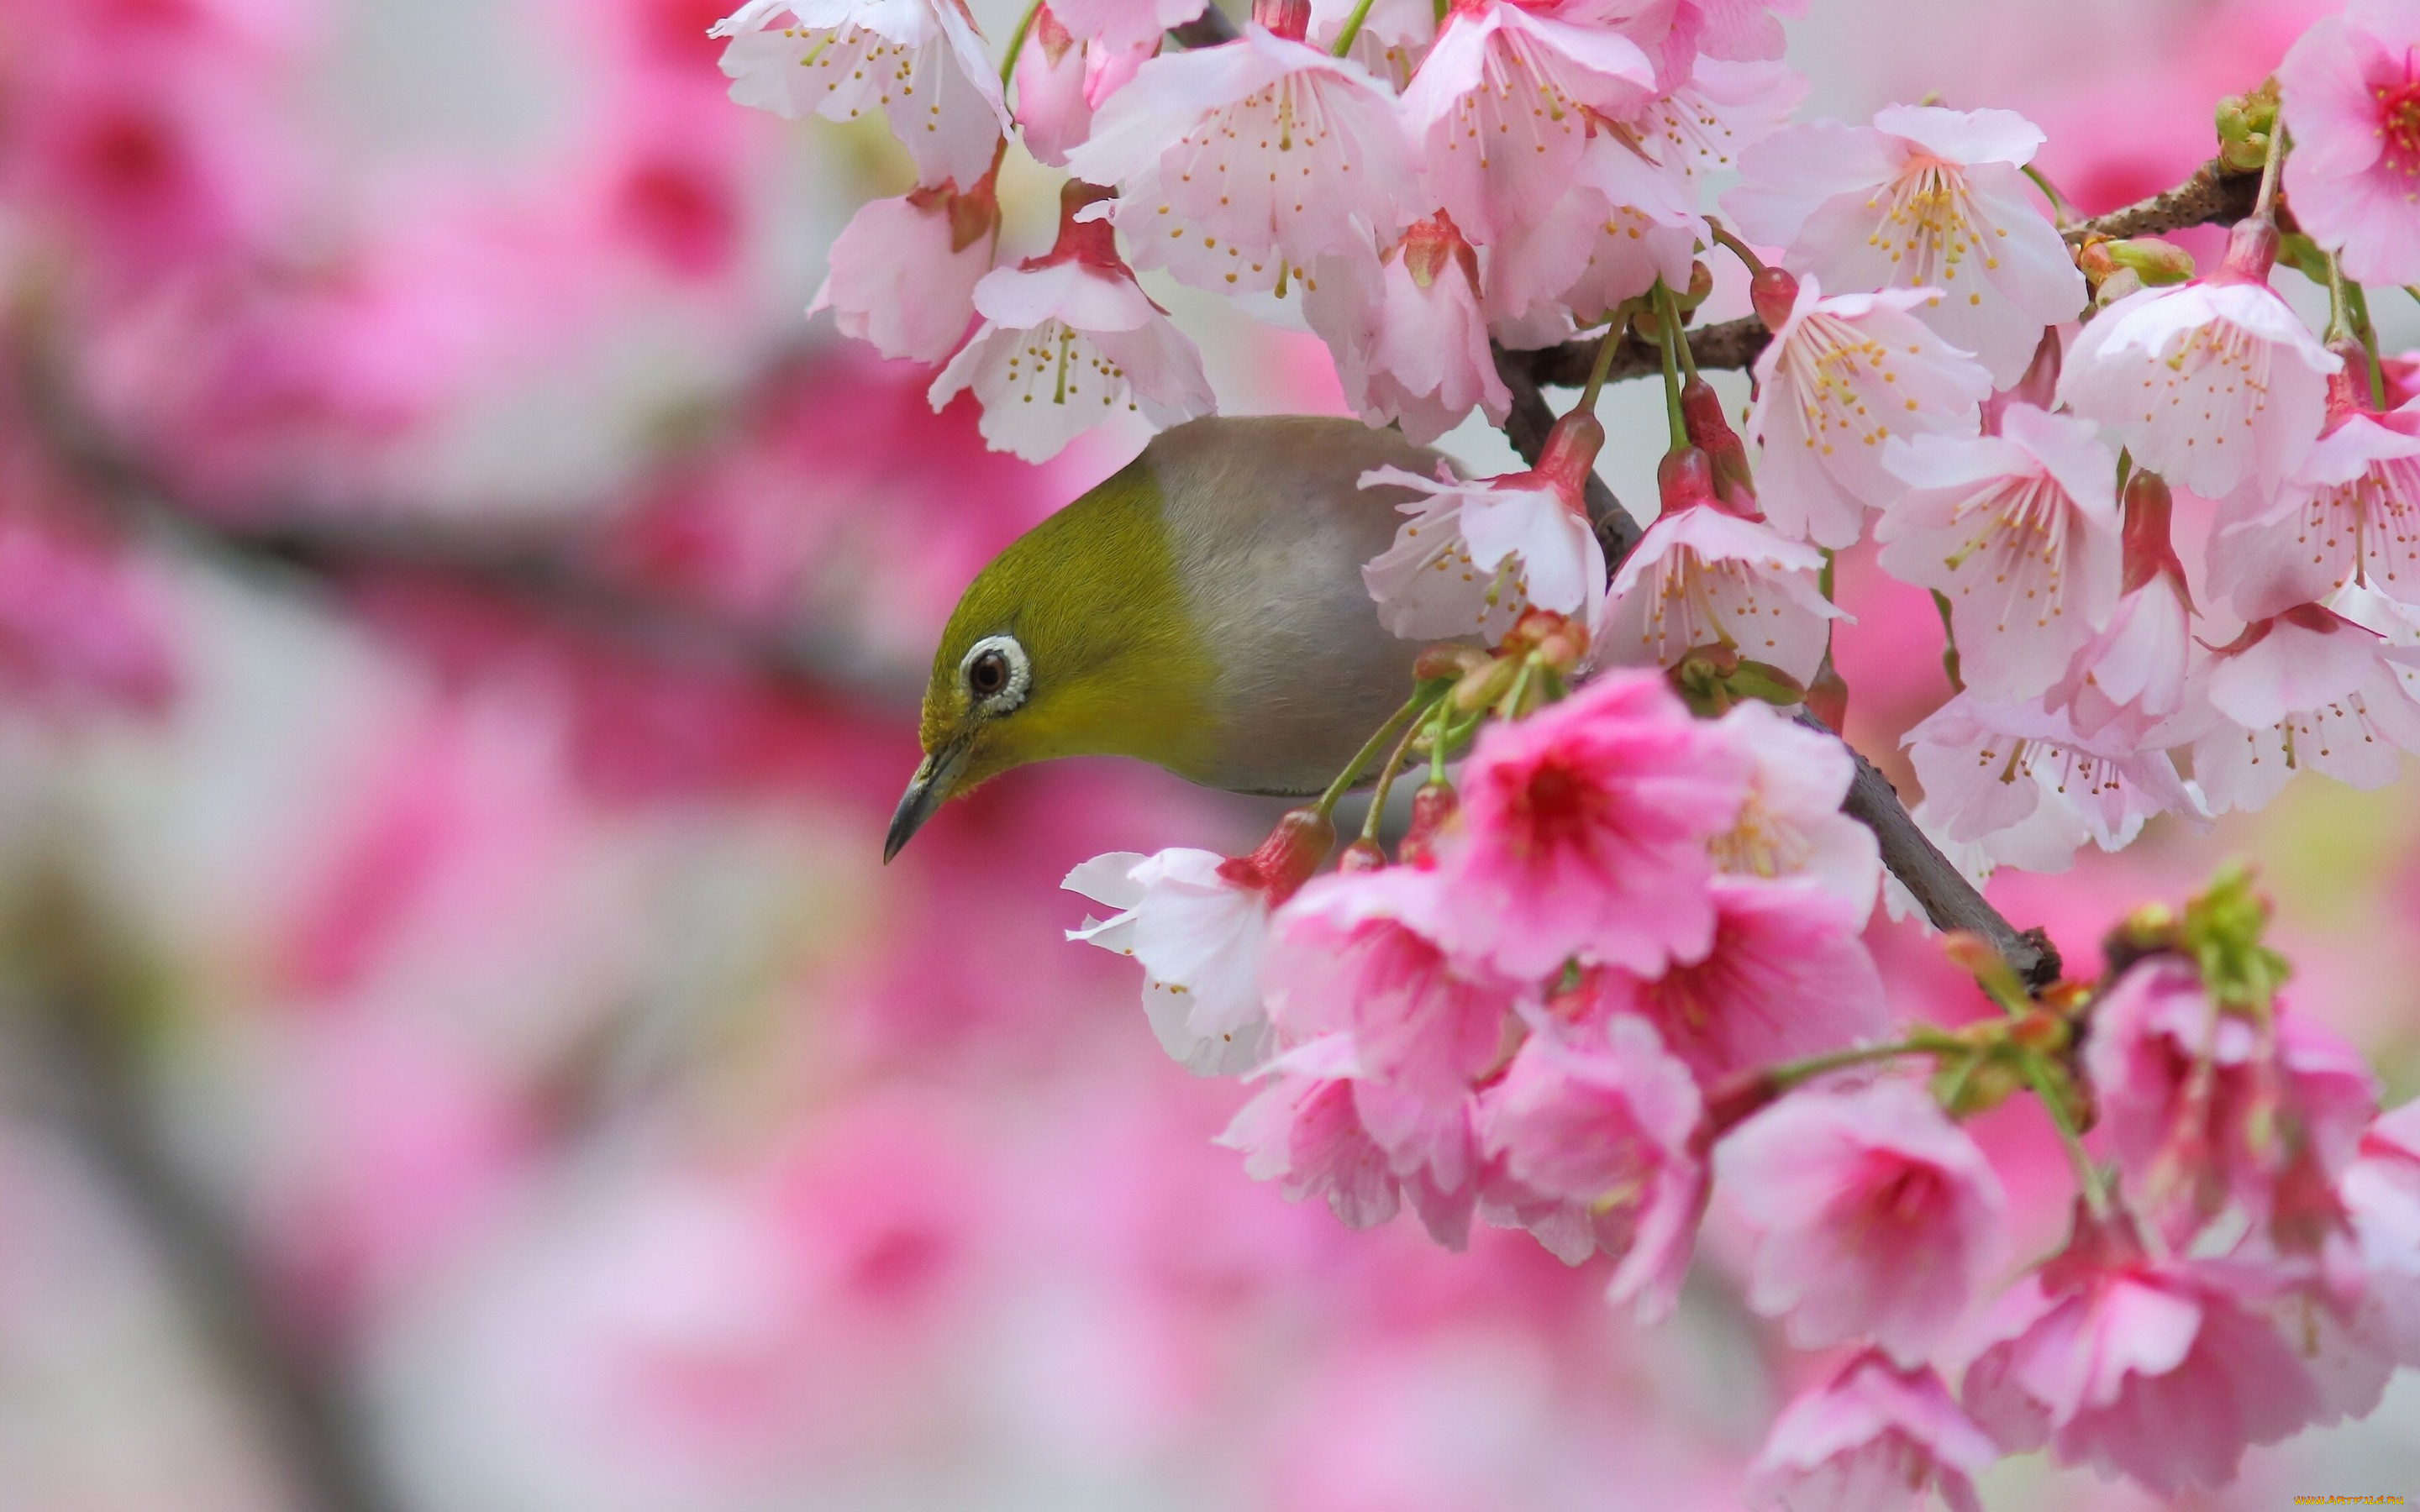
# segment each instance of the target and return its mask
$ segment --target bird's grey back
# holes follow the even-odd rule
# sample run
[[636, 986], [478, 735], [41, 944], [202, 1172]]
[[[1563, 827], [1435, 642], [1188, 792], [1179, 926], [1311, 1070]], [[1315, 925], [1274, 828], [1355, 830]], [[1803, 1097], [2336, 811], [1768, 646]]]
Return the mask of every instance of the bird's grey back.
[[1386, 631], [1362, 583], [1361, 566], [1388, 547], [1403, 517], [1395, 506], [1416, 496], [1404, 487], [1359, 488], [1360, 474], [1384, 466], [1432, 476], [1440, 457], [1390, 429], [1373, 429], [1355, 420], [1315, 417], [1258, 417], [1201, 420], [1160, 434], [1142, 456], [1158, 477], [1170, 537], [1194, 624], [1211, 640], [1221, 671], [1217, 727], [1230, 733], [1218, 756], [1218, 784], [1244, 792], [1306, 793], [1318, 791], [1410, 692], [1411, 664], [1421, 647]]

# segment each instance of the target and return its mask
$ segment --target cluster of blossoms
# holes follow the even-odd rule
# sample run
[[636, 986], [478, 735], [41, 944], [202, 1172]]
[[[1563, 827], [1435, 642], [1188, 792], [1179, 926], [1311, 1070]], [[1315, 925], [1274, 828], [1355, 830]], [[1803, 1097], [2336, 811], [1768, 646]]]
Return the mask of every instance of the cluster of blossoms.
[[[2263, 805], [2301, 768], [2376, 787], [2420, 744], [2420, 408], [2389, 386], [2358, 281], [2420, 282], [2411, 189], [2420, 171], [2420, 18], [2374, 3], [2313, 30], [2270, 85], [2222, 111], [2224, 161], [2260, 187], [2212, 270], [2164, 241], [2102, 237], [2029, 174], [2043, 134], [2010, 112], [1893, 105], [1864, 126], [1786, 120], [1799, 95], [1770, 6], [1466, 0], [1445, 6], [1259, 0], [1240, 39], [1203, 29], [1201, 0], [1036, 5], [997, 76], [952, 0], [754, 0], [721, 25], [737, 98], [791, 114], [886, 112], [923, 177], [908, 196], [866, 207], [841, 239], [819, 303], [888, 355], [942, 363], [933, 401], [972, 389], [991, 444], [1038, 459], [1104, 418], [1169, 424], [1213, 409], [1198, 353], [1134, 277], [1142, 269], [1310, 325], [1363, 417], [1427, 443], [1476, 410], [1501, 424], [1512, 403], [1497, 357], [1599, 331], [1596, 376], [1525, 471], [1485, 479], [1380, 470], [1361, 481], [1417, 491], [1395, 544], [1364, 570], [1377, 615], [1425, 652], [1362, 834], [1326, 876], [1338, 784], [1243, 857], [1188, 849], [1098, 856], [1066, 884], [1113, 912], [1073, 934], [1140, 961], [1152, 1028], [1188, 1069], [1259, 1084], [1225, 1135], [1252, 1172], [1362, 1227], [1409, 1208], [1449, 1247], [1479, 1222], [1525, 1230], [1567, 1262], [1609, 1256], [1612, 1296], [1651, 1319], [1671, 1307], [1717, 1187], [1759, 1237], [1746, 1295], [1805, 1347], [1847, 1349], [1842, 1365], [1784, 1413], [1752, 1475], [1761, 1497], [1797, 1508], [1888, 1506], [1931, 1486], [1960, 1508], [1999, 1454], [2040, 1447], [2166, 1494], [2230, 1479], [2245, 1448], [2372, 1408], [2396, 1365], [2420, 1363], [2420, 1124], [2384, 1116], [2357, 1056], [2286, 1009], [2242, 879], [2121, 926], [2102, 980], [2025, 983], [1971, 936], [1951, 945], [2006, 1014], [1965, 1030], [1895, 1026], [1863, 934], [1885, 877], [1874, 835], [1840, 813], [1856, 764], [1839, 742], [1830, 557], [1873, 534], [1883, 570], [1936, 596], [1954, 697], [1906, 735], [1927, 826], [1969, 870], [2064, 868], [2085, 840], [2117, 850], [2161, 812], [2195, 818]], [[1618, 346], [1659, 346], [1673, 427], [1657, 516], [1624, 560], [1609, 563], [1584, 500], [1603, 432], [1590, 413]], [[2074, 1156], [2079, 1195], [2071, 1242], [2003, 1289], [2002, 1183], [1961, 1122], [2024, 1089], [2037, 1098]], [[1747, 270], [1761, 352], [1740, 431], [1697, 371], [1685, 329], [1725, 252]], [[1054, 247], [1001, 261], [995, 184], [1011, 132], [1071, 176]], [[2330, 290], [2330, 331], [2315, 335], [2271, 285], [2281, 258]], [[1408, 761], [1429, 767], [1393, 857], [1379, 844], [1385, 795]], [[2176, 491], [2217, 505], [2207, 540], [2178, 548]], [[1719, 168], [1739, 177], [1711, 216], [1699, 181]]]

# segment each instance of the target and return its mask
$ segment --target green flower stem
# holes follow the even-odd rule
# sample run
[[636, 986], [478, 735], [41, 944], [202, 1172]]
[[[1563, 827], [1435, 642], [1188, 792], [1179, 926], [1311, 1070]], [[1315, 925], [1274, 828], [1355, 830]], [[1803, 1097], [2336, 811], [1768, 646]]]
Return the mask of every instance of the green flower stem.
[[1931, 594], [1946, 636], [1942, 660], [1944, 671], [1954, 692], [1962, 692], [1964, 688], [1961, 669], [1961, 662], [1954, 636], [1951, 606], [1947, 594], [1936, 589]]
[[2027, 1084], [2035, 1092], [2056, 1129], [2077, 1176], [2085, 1198], [2095, 1218], [2105, 1219], [2110, 1214], [2111, 1201], [2104, 1177], [2083, 1145], [2081, 1134], [2065, 1102], [2051, 1080], [2048, 1067], [2040, 1055], [2024, 1054], [2020, 1059]]
[[2273, 221], [2275, 200], [2284, 159], [2288, 149], [2288, 133], [2280, 120], [2272, 127], [2260, 180], [2252, 213], [2252, 219]]
[[1740, 260], [1751, 276], [1766, 271], [1766, 266], [1753, 250], [1715, 219], [1708, 217], [1705, 224], [1715, 243], [1730, 251]]
[[1680, 393], [1681, 384], [1674, 345], [1681, 340], [1676, 301], [1659, 276], [1653, 291], [1659, 313], [1659, 338], [1671, 444], [1673, 451], [1686, 450], [1690, 445]]
[[1359, 0], [1345, 23], [1331, 49], [1332, 55], [1342, 58], [1347, 55], [1360, 30], [1372, 7], [1373, 0]]
[[1771, 1067], [1765, 1073], [1778, 1089], [1787, 1090], [1835, 1071], [1907, 1056], [1939, 1054], [1939, 1044], [1907, 1041], [1829, 1053]]
[[1001, 78], [1003, 90], [1009, 86], [1022, 47], [1045, 0], [1031, 0], [1009, 37], [1001, 69]]
[[[1429, 711], [1423, 706], [1407, 721], [1378, 776], [1359, 838], [1374, 841], [1379, 830], [1384, 810], [1394, 781], [1405, 762], [1411, 747], [1420, 730], [1420, 717]], [[1441, 685], [1430, 702], [1430, 706], [1442, 702], [1450, 685]], [[1415, 703], [1419, 703], [1420, 696], [1415, 695]]]
[[1442, 698], [1451, 684], [1423, 686], [1379, 728], [1347, 764], [1318, 800], [1313, 810], [1323, 818], [1331, 818], [1336, 804], [1364, 771], [1372, 760], [1418, 718], [1431, 702]]
[[2041, 191], [2052, 206], [2056, 225], [2063, 230], [2076, 224], [2080, 219], [2072, 204], [2038, 167], [2027, 163], [2021, 170]]
[[1593, 412], [1609, 370], [1614, 353], [1626, 332], [1627, 322], [1617, 317], [1608, 328], [1598, 346], [1590, 374], [1576, 408], [1583, 412]]

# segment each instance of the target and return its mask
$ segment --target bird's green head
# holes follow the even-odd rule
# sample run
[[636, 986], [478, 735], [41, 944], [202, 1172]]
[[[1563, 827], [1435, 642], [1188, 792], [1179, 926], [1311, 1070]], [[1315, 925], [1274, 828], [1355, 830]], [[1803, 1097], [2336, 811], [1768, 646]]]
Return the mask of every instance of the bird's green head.
[[945, 627], [923, 698], [920, 733], [924, 755], [893, 818], [886, 841], [886, 860], [894, 855], [942, 803], [1005, 770], [1034, 762], [1084, 753], [1135, 756], [1191, 776], [1209, 758], [1217, 662], [1195, 630], [1153, 476], [1140, 461], [1042, 522], [991, 562], [969, 587]]

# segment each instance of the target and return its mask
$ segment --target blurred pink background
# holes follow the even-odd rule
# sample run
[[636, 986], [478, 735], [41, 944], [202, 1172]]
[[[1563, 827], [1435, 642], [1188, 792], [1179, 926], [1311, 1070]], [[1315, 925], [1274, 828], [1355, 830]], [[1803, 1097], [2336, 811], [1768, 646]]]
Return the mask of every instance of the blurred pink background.
[[[875, 363], [800, 314], [852, 205], [908, 180], [882, 130], [784, 125], [725, 102], [704, 0], [0, 0], [0, 1508], [14, 1512], [750, 1512], [769, 1508], [1391, 1512], [1726, 1507], [1777, 1405], [1812, 1366], [1745, 1309], [1720, 1206], [1676, 1319], [1643, 1334], [1526, 1236], [1482, 1232], [1457, 1257], [1401, 1226], [1358, 1236], [1250, 1182], [1214, 1135], [1243, 1093], [1187, 1077], [1153, 1043], [1126, 964], [1061, 939], [1084, 908], [1057, 880], [1096, 851], [1248, 843], [1268, 812], [1145, 769], [1082, 762], [1012, 775], [944, 813], [886, 871], [879, 836], [916, 756], [912, 709], [942, 617], [988, 554], [1124, 458], [1095, 444], [1040, 471], [982, 450], [967, 404], [934, 417], [916, 369]], [[1815, 83], [1807, 112], [1858, 117], [1895, 99], [2018, 108], [2050, 131], [2042, 167], [2088, 210], [2166, 187], [2209, 155], [2214, 98], [2257, 84], [2320, 6], [2201, 0], [1812, 0], [1790, 54]], [[2420, 800], [2304, 781], [2264, 813], [1993, 887], [2018, 923], [2046, 923], [2080, 973], [2114, 916], [2248, 853], [2279, 898], [2297, 1004], [2353, 1035], [2401, 1103], [2420, 1083]], [[1931, 605], [1851, 560], [1853, 733], [1879, 759], [1945, 693]], [[2219, 1506], [2272, 1508], [2304, 1491], [2420, 1491], [2420, 1387], [2406, 1376], [2373, 1419], [2256, 1454]], [[1229, 412], [1342, 408], [1317, 345], [1146, 278], [1194, 334]], [[1979, 1131], [2016, 1175], [2027, 1254], [2055, 1241], [2067, 1175], [2036, 1109], [2012, 1103]], [[1921, 935], [1875, 926], [1900, 1012], [1956, 1020], [1982, 1005]], [[1984, 1483], [1994, 1509], [2148, 1504], [2025, 1456]], [[1649, 499], [1660, 398], [1609, 394], [1607, 476], [1624, 499]], [[1052, 177], [1011, 154], [1007, 246], [1030, 249], [1051, 224]], [[2420, 309], [2381, 301], [2390, 346], [2420, 345]], [[1484, 469], [1510, 453], [1468, 426], [1444, 444]]]

